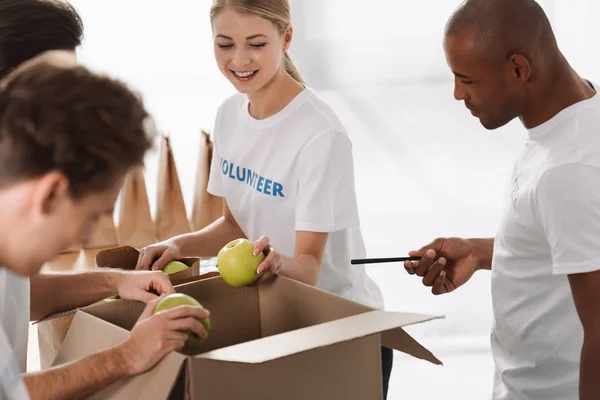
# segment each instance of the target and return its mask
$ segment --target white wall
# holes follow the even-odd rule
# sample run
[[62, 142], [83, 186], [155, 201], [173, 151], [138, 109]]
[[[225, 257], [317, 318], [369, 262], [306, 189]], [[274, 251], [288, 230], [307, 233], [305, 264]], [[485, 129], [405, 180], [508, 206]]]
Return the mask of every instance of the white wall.
[[456, 1], [448, 0], [393, 1], [387, 0], [296, 0], [293, 4], [294, 20], [297, 30], [293, 51], [294, 57], [298, 58], [300, 67], [313, 86], [324, 87], [371, 84], [386, 84], [424, 80], [439, 79], [447, 74], [441, 40], [445, 21], [455, 7]]
[[560, 47], [571, 64], [582, 76], [595, 82], [600, 82], [600, 55], [598, 51], [598, 43], [600, 39], [600, 25], [597, 20], [600, 12], [600, 3], [596, 0], [554, 0], [554, 26], [558, 39]]
[[[386, 85], [419, 81], [438, 81], [451, 79], [442, 48], [443, 31], [447, 20], [460, 1], [453, 0], [293, 0], [293, 16], [296, 34], [292, 52], [308, 81], [317, 88], [365, 85]], [[541, 5], [552, 19], [554, 12], [554, 0], [540, 0]], [[562, 8], [570, 8], [571, 0], [558, 0]], [[590, 3], [594, 0], [582, 0]]]

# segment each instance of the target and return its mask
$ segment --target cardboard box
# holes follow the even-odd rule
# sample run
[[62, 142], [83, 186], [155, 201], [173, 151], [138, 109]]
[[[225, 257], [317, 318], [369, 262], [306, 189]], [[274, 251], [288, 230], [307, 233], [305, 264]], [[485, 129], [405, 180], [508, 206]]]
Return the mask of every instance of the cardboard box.
[[[135, 270], [138, 260], [140, 252], [136, 249], [130, 246], [122, 246], [99, 252], [96, 257], [96, 265], [101, 268], [114, 268], [128, 270]], [[188, 269], [168, 276], [173, 285], [176, 285], [188, 280], [193, 277], [199, 275], [199, 270], [200, 260], [197, 258], [185, 258], [177, 261], [180, 261], [189, 267]]]
[[[38, 342], [40, 357], [40, 365], [43, 370], [50, 367], [71, 325], [75, 312], [76, 311], [73, 310], [47, 317], [37, 322], [38, 336]], [[92, 270], [98, 267], [103, 268], [118, 268], [127, 270], [131, 270], [135, 269], [139, 254], [138, 250], [129, 246], [120, 247], [109, 249], [98, 252], [95, 258], [95, 266], [92, 261], [85, 269]], [[179, 260], [188, 265], [189, 269], [175, 274], [168, 275], [173, 285], [181, 284], [218, 276], [220, 274], [212, 272], [199, 275], [199, 259], [195, 258], [188, 258]]]
[[[211, 311], [212, 330], [199, 353], [173, 352], [147, 373], [118, 382], [91, 398], [129, 399], [138, 398], [164, 399], [275, 400], [337, 399], [352, 400], [374, 400], [382, 398], [382, 387], [380, 346], [384, 345], [435, 364], [441, 364], [439, 360], [404, 331], [402, 327], [431, 320], [435, 317], [416, 314], [387, 312], [372, 309], [281, 276], [273, 282], [238, 289], [230, 286], [219, 277], [178, 286], [177, 291], [193, 296]], [[144, 304], [123, 301], [92, 306], [78, 310], [53, 365], [70, 362], [117, 344], [126, 338], [143, 309]]]

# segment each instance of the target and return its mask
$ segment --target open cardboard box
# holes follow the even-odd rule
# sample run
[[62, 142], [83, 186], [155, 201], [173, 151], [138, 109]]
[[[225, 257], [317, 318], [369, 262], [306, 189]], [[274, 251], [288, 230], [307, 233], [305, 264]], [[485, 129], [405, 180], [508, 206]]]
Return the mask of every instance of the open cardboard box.
[[[439, 360], [404, 331], [402, 327], [431, 320], [435, 317], [416, 314], [387, 312], [373, 309], [280, 276], [273, 282], [238, 289], [228, 285], [219, 277], [177, 286], [177, 291], [193, 296], [211, 312], [212, 329], [208, 338], [196, 352], [173, 352], [147, 373], [117, 382], [92, 398], [117, 399], [150, 398], [154, 399], [285, 400], [316, 399], [374, 400], [382, 398], [382, 386], [380, 346], [384, 345], [436, 364], [441, 364]], [[58, 365], [76, 360], [112, 346], [126, 339], [144, 307], [141, 303], [120, 301], [91, 306], [78, 311], [53, 364]]]
[[[101, 268], [115, 268], [129, 270], [135, 270], [138, 260], [140, 252], [136, 248], [129, 246], [122, 246], [99, 252], [96, 257], [96, 265]], [[199, 275], [199, 258], [184, 258], [184, 259], [177, 260], [188, 266], [188, 269], [168, 276], [174, 286], [187, 280], [192, 277]]]
[[[50, 316], [37, 322], [38, 334], [38, 343], [40, 355], [40, 364], [42, 369], [50, 367], [66, 335], [75, 314], [75, 310], [74, 310]], [[123, 246], [100, 251], [95, 258], [95, 265], [90, 265], [85, 269], [92, 270], [97, 267], [104, 268], [112, 268], [130, 270], [134, 270], [138, 260], [139, 250], [129, 246]], [[188, 269], [174, 274], [168, 275], [173, 285], [181, 284], [218, 276], [218, 272], [210, 272], [205, 274], [199, 275], [200, 263], [198, 258], [186, 258], [178, 261], [180, 261], [188, 266]]]

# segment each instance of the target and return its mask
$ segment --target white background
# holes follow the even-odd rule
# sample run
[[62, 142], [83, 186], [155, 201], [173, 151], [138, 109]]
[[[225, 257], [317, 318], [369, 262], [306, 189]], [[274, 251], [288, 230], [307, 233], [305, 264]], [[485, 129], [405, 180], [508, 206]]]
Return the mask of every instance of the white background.
[[[364, 236], [370, 256], [400, 256], [440, 235], [493, 237], [498, 219], [504, 183], [526, 134], [518, 121], [494, 132], [485, 131], [452, 96], [452, 76], [447, 68], [441, 44], [445, 21], [459, 2], [454, 0], [292, 0], [295, 34], [292, 55], [306, 79], [335, 108], [346, 125], [354, 143], [357, 185]], [[215, 67], [209, 19], [210, 0], [71, 0], [84, 19], [86, 39], [80, 53], [82, 63], [121, 78], [141, 92], [161, 131], [171, 135], [186, 203], [191, 201], [200, 129], [211, 129], [217, 106], [233, 89]], [[383, 289], [388, 310], [446, 315], [443, 320], [409, 328], [410, 332], [444, 361], [446, 367], [435, 367], [397, 354], [389, 399], [433, 399], [442, 396], [451, 399], [489, 399], [493, 369], [488, 342], [491, 314], [488, 273], [481, 272], [468, 285], [450, 296], [433, 297], [417, 278], [407, 276], [401, 265], [369, 266], [369, 271]], [[600, 80], [600, 59], [595, 50], [600, 32], [595, 20], [600, 4], [592, 0], [540, 0], [552, 21], [562, 49], [574, 67], [588, 79]], [[154, 153], [148, 156], [146, 173], [151, 205], [154, 210], [157, 159]]]

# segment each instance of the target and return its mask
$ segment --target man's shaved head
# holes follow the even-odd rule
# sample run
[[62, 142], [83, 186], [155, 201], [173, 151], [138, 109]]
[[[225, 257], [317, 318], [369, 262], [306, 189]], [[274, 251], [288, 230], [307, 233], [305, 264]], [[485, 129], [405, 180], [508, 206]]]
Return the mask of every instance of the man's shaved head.
[[478, 45], [486, 52], [491, 52], [495, 56], [508, 57], [515, 52], [532, 58], [536, 50], [541, 50], [556, 46], [556, 40], [553, 33], [550, 22], [540, 5], [534, 0], [465, 0], [452, 15], [447, 23], [445, 32], [446, 36], [454, 36], [466, 32], [470, 32], [476, 35]]
[[455, 76], [455, 98], [463, 102], [487, 129], [495, 129], [504, 125], [513, 119], [525, 115], [532, 115], [532, 110], [538, 106], [537, 101], [549, 95], [556, 82], [570, 67], [559, 50], [550, 22], [540, 5], [535, 0], [465, 0], [451, 16], [446, 26], [444, 38], [444, 48], [448, 64]]

